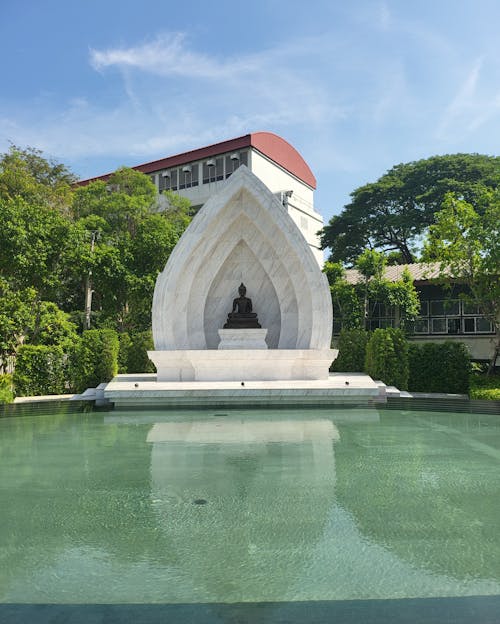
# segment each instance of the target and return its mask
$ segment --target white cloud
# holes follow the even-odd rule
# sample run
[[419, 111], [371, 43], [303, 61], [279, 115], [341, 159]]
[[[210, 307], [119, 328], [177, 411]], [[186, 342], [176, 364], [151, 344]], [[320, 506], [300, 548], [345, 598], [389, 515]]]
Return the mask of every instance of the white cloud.
[[437, 129], [437, 137], [443, 140], [449, 140], [455, 137], [476, 132], [485, 124], [500, 115], [500, 92], [491, 76], [495, 74], [490, 65], [489, 71], [484, 69], [486, 61], [484, 57], [479, 57], [473, 63], [465, 75], [461, 74], [461, 79], [451, 100], [444, 110]]
[[250, 72], [258, 68], [257, 57], [248, 56], [242, 59], [234, 59], [230, 61], [222, 61], [204, 54], [188, 49], [186, 45], [186, 35], [182, 33], [167, 33], [159, 36], [154, 40], [135, 47], [121, 48], [114, 48], [107, 50], [90, 50], [90, 60], [93, 67], [99, 71], [112, 66], [135, 68], [147, 72], [163, 76], [177, 76], [194, 78], [217, 79], [225, 79], [246, 72]]

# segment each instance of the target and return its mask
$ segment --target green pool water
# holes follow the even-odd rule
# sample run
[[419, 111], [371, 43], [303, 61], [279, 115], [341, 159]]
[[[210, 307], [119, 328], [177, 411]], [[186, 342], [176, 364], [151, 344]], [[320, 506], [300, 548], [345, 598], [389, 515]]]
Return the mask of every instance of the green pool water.
[[154, 604], [278, 603], [488, 596], [500, 595], [500, 418], [491, 415], [363, 410], [303, 410], [129, 412], [24, 416], [0, 419], [0, 603]]

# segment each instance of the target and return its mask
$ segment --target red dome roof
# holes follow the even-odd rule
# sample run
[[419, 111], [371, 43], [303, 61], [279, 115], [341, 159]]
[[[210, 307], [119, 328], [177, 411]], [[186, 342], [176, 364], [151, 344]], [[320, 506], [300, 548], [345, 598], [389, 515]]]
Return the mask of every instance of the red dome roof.
[[314, 189], [316, 188], [316, 180], [311, 170], [305, 161], [296, 149], [285, 140], [276, 134], [268, 132], [257, 132], [249, 135], [251, 138], [251, 145], [292, 174]]

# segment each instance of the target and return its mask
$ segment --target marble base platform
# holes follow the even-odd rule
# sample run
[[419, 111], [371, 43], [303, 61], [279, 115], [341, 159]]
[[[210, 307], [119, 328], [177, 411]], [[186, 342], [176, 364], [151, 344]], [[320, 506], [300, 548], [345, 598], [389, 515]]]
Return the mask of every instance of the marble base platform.
[[268, 346], [266, 342], [267, 329], [264, 328], [256, 329], [219, 329], [218, 332], [220, 338], [220, 342], [218, 346], [218, 350], [231, 350], [242, 349], [247, 350], [264, 349], [268, 349]]
[[210, 381], [186, 382], [158, 382], [155, 374], [132, 374], [118, 375], [105, 387], [104, 396], [117, 408], [146, 409], [177, 408], [256, 408], [306, 406], [312, 407], [317, 406], [376, 406], [385, 401], [384, 388], [364, 374], [348, 373], [334, 373], [324, 380], [251, 381], [239, 382], [231, 381], [219, 382]]
[[327, 380], [329, 375], [329, 367], [338, 354], [338, 350], [290, 349], [271, 350], [257, 349], [229, 349], [225, 350], [186, 350], [164, 351], [148, 351], [149, 357], [157, 367], [157, 382], [172, 381], [240, 381], [305, 380]]

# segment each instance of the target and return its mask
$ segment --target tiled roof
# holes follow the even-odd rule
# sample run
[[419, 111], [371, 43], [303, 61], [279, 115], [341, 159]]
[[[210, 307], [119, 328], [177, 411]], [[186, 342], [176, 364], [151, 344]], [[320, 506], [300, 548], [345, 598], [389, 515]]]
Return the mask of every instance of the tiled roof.
[[[417, 263], [402, 265], [395, 265], [387, 266], [384, 273], [385, 278], [391, 281], [396, 281], [400, 279], [405, 268], [407, 268], [411, 276], [415, 282], [420, 282], [438, 278], [440, 275], [440, 263], [436, 262], [431, 263]], [[354, 284], [362, 281], [363, 279], [360, 273], [357, 269], [348, 269], [345, 276], [347, 281]]]

